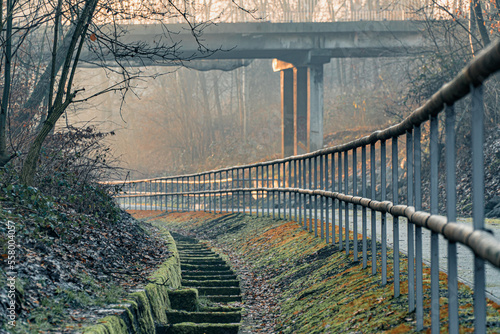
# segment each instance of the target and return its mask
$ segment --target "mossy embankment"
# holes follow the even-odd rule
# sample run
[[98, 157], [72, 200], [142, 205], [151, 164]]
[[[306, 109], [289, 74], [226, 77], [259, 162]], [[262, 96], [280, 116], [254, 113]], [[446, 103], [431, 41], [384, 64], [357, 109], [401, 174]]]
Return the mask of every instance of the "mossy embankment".
[[[179, 213], [169, 213], [148, 218], [154, 225], [165, 226], [169, 229], [186, 234], [193, 234], [200, 239], [204, 239], [216, 246], [232, 249], [238, 258], [248, 263], [256, 273], [265, 273], [266, 280], [281, 291], [276, 298], [281, 310], [274, 331], [278, 333], [303, 333], [378, 332], [405, 333], [415, 331], [415, 314], [408, 312], [407, 297], [408, 286], [405, 274], [401, 276], [401, 297], [393, 298], [392, 256], [388, 257], [388, 284], [382, 287], [380, 275], [371, 275], [371, 267], [362, 268], [362, 263], [353, 261], [352, 251], [348, 256], [334, 245], [329, 245], [300, 228], [297, 223], [239, 214]], [[459, 290], [461, 332], [473, 332], [472, 289], [460, 283]], [[430, 319], [430, 268], [424, 267], [424, 302], [425, 326], [429, 331]], [[446, 274], [441, 273], [441, 332], [447, 332], [447, 321]], [[488, 301], [488, 319], [489, 332], [497, 332], [500, 325], [500, 309], [498, 305]], [[403, 274], [407, 269], [407, 260], [403, 257], [400, 264]], [[380, 262], [377, 268], [380, 274]]]

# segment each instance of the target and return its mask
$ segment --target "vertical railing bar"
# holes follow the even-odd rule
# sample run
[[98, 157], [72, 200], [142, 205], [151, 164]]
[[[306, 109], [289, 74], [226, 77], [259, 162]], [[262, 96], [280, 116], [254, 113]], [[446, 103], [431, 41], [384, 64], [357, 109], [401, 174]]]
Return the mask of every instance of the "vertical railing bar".
[[[431, 230], [431, 333], [439, 333], [440, 328], [439, 295], [439, 234]], [[439, 157], [438, 146], [438, 120], [437, 116], [431, 116], [430, 119], [430, 196], [430, 211], [431, 215], [438, 215], [438, 161]]]
[[[269, 164], [266, 164], [266, 188], [271, 188], [269, 184]], [[270, 214], [270, 193], [268, 192], [266, 192], [267, 200], [267, 215], [269, 218]]]
[[[358, 262], [358, 220], [357, 222], [358, 216], [358, 209], [357, 205], [353, 205], [353, 253], [354, 255], [353, 260]], [[357, 196], [357, 148], [352, 149], [352, 156], [353, 176], [352, 180], [353, 182], [353, 188], [352, 190], [353, 196]]]
[[[324, 200], [325, 204], [325, 224], [326, 244], [329, 244], [330, 229], [329, 212], [330, 198], [326, 197]], [[327, 153], [325, 156], [325, 164], [324, 168], [325, 174], [325, 182], [324, 189], [327, 190], [329, 189], [329, 156]]]
[[[202, 211], [206, 211], [206, 193], [203, 193], [203, 208], [204, 210]], [[206, 191], [206, 175], [204, 172], [203, 177], [203, 191]]]
[[[298, 216], [298, 195], [295, 191], [294, 193], [294, 210], [295, 220], [300, 226], [300, 222]], [[293, 160], [294, 170], [294, 188], [297, 188], [298, 184], [298, 175], [300, 175], [298, 172], [298, 163], [296, 159]]]
[[[304, 225], [304, 229], [307, 230], [307, 212], [306, 205], [307, 203], [305, 194], [302, 194], [302, 203], [303, 215]], [[301, 188], [305, 189], [307, 188], [306, 175], [306, 159], [302, 159], [302, 181]]]
[[[345, 201], [344, 205], [345, 211], [345, 245], [346, 249], [345, 250], [347, 256], [349, 253], [350, 247], [349, 232], [350, 228], [349, 217], [349, 203]], [[348, 189], [349, 171], [348, 162], [348, 150], [347, 150], [345, 151], [344, 152], [344, 194], [348, 194], [349, 190]]]
[[[415, 309], [415, 267], [414, 252], [415, 246], [414, 237], [415, 239], [414, 230], [414, 225], [407, 218], [407, 242], [408, 264], [408, 290], [409, 312], [413, 312]], [[407, 160], [406, 163], [407, 169], [406, 171], [407, 175], [407, 206], [413, 206], [413, 201], [414, 203], [413, 192], [413, 135], [411, 130], [406, 133], [406, 156]]]
[[[264, 217], [266, 211], [264, 206], [266, 201], [264, 199], [264, 191], [261, 191], [261, 201], [262, 217]], [[261, 186], [263, 189], [267, 183], [263, 182], [265, 181], [264, 176], [265, 175], [264, 170], [264, 165], [261, 165]], [[267, 195], [267, 191], [266, 194], [266, 199], [268, 198]], [[266, 177], [267, 179], [267, 174]]]
[[[415, 225], [415, 247], [416, 251], [415, 255], [416, 283], [416, 318], [417, 330], [423, 330], [423, 282], [422, 235], [422, 230], [421, 226]], [[414, 171], [415, 203], [415, 210], [419, 212], [422, 208], [421, 177], [421, 126], [415, 126], [414, 131]]]
[[[456, 222], [456, 217], [456, 150], [455, 146], [456, 142], [455, 127], [455, 111], [453, 105], [449, 106], [445, 106], [445, 130], [446, 138], [445, 142], [446, 180], [446, 198], [447, 218], [448, 222]], [[448, 299], [449, 333], [457, 333], [459, 330], [458, 305], [458, 284], [457, 261], [457, 246], [455, 242], [448, 241]]]
[[[400, 274], [399, 251], [399, 217], [393, 217], [393, 265], [394, 287], [394, 297], [397, 298], [400, 296]], [[398, 206], [399, 202], [399, 194], [398, 171], [398, 166], [399, 162], [398, 157], [398, 137], [392, 137], [392, 176], [393, 204]]]
[[[381, 251], [382, 261], [381, 265], [382, 285], [387, 285], [387, 223], [387, 216], [384, 211], [381, 215]], [[387, 186], [386, 177], [386, 171], [387, 167], [386, 162], [386, 141], [382, 139], [381, 144], [381, 201], [386, 201], [386, 190]]]
[[[471, 87], [471, 98], [472, 120], [471, 139], [472, 161], [472, 211], [474, 230], [484, 230], [484, 209], [485, 205], [484, 200], [484, 146], [484, 125], [483, 86], [475, 87]], [[485, 261], [475, 253], [474, 258], [474, 306], [475, 328], [475, 333], [486, 333], [486, 307], [485, 284]]]
[[[336, 244], [336, 216], [335, 212], [336, 208], [336, 199], [332, 198], [332, 211], [331, 209], [332, 215], [332, 244]], [[332, 172], [331, 180], [332, 184], [331, 189], [332, 192], [335, 192], [336, 189], [335, 184], [335, 165], [336, 167], [335, 160], [335, 153], [331, 153], [331, 174]]]
[[[246, 191], [244, 190], [242, 192], [242, 210], [243, 214], [246, 214], [246, 200], [245, 202], [246, 195]], [[242, 168], [242, 180], [243, 186], [242, 184], [242, 189], [245, 189], [246, 188], [245, 179], [245, 168]]]
[[[363, 269], [366, 269], [367, 265], [367, 211], [365, 205], [362, 208], [362, 240], [363, 262]], [[365, 198], [367, 197], [367, 192], [366, 185], [367, 181], [366, 174], [367, 174], [366, 167], [366, 144], [362, 148], [362, 197]]]
[[[302, 216], [303, 212], [302, 207], [302, 196], [299, 192], [299, 194], [297, 194], [298, 204], [298, 218], [297, 222], [299, 226], [303, 225], [302, 222]], [[304, 160], [299, 160], [297, 161], [298, 167], [297, 182], [297, 186], [299, 189], [302, 188], [302, 161]]]
[[[372, 274], [375, 274], [377, 269], [376, 258], [377, 254], [376, 243], [376, 211], [372, 209], [371, 212], [371, 242], [372, 270]], [[370, 144], [370, 171], [371, 181], [370, 185], [371, 189], [371, 199], [375, 200], [376, 192], [376, 181], [375, 158], [376, 154], [375, 149], [375, 144]]]
[[[309, 196], [309, 232], [312, 232], [312, 221], [313, 217], [312, 212], [312, 198], [310, 194]], [[308, 158], [308, 163], [309, 167], [308, 170], [309, 174], [309, 178], [308, 189], [312, 189], [312, 158]]]
[[[277, 193], [277, 197], [278, 215], [278, 219], [281, 219], [281, 195], [279, 191]], [[277, 166], [277, 174], [278, 188], [282, 187], [281, 186], [281, 163], [278, 163]]]
[[[272, 218], [275, 219], [275, 198], [276, 194], [273, 190], [272, 197]], [[274, 182], [275, 168], [275, 164], [273, 163], [271, 164], [272, 174], [272, 188], [274, 188]]]
[[[257, 189], [256, 194], [256, 215], [258, 218], [259, 214], [259, 192]], [[255, 167], [256, 171], [256, 181], [255, 188], [258, 188], [259, 176], [259, 166], [257, 166]]]
[[[322, 240], [324, 240], [324, 215], [323, 198], [324, 197], [320, 196], [316, 198], [319, 200], [320, 216], [320, 235]], [[323, 159], [323, 155], [320, 155], [319, 157], [320, 173], [319, 177], [320, 187], [321, 190], [324, 190], [324, 170]]]
[[[292, 161], [288, 161], [288, 183], [287, 187], [291, 188], [291, 181], [292, 171], [291, 173], [292, 167]], [[288, 201], [289, 219], [291, 222], [292, 218], [292, 209], [291, 192], [289, 192], [288, 195]]]
[[[181, 195], [177, 194], [176, 207], [177, 205], [177, 212], [179, 212], [180, 196]], [[176, 180], [177, 189], [177, 193], [179, 193], [180, 187], [179, 182], [179, 178], [174, 179]]]
[[[311, 199], [314, 199], [314, 229], [315, 237], [318, 237], [318, 205], [317, 196], [313, 195]], [[318, 181], [318, 158], [316, 155], [314, 158], [314, 184], [312, 188], [310, 189], [317, 189]]]
[[[287, 220], [287, 192], [283, 191], [283, 219]], [[282, 187], [285, 188], [286, 186], [286, 176], [287, 178], [286, 169], [286, 162], [283, 162], [282, 165], [283, 172], [282, 177], [283, 178], [282, 183]]]
[[[252, 167], [250, 167], [248, 168], [249, 176], [249, 189], [251, 189], [253, 188], [252, 179]], [[251, 216], [252, 214], [252, 190], [249, 190], [249, 210]]]
[[233, 191], [235, 187], [234, 184], [234, 169], [231, 169], [231, 211], [233, 214], [235, 210], [234, 203], [234, 191]]
[[[339, 200], [338, 218], [339, 224], [339, 250], [343, 250], [343, 226], [342, 209], [342, 205], [346, 205], [345, 204]], [[338, 155], [338, 192], [342, 194], [342, 175], [343, 177], [342, 170], [342, 152], [339, 152]]]
[[[186, 199], [187, 205], [187, 211], [190, 211], [190, 195], [188, 194]], [[190, 190], [190, 177], [187, 177], [186, 184], [187, 192], [191, 191]]]

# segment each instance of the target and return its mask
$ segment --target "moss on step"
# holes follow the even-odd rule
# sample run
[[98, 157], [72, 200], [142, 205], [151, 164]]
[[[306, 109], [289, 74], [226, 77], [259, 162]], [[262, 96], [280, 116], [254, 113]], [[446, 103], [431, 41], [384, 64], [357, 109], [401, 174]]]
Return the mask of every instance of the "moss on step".
[[239, 285], [239, 280], [230, 279], [228, 280], [182, 280], [182, 285], [188, 287], [195, 287], [199, 286], [208, 287], [238, 287]]
[[169, 296], [171, 305], [171, 308], [175, 310], [196, 311], [198, 310], [198, 291], [193, 288], [188, 288], [186, 289], [175, 290], [169, 292]]
[[235, 324], [215, 324], [203, 323], [199, 324], [193, 323], [180, 323], [178, 324], [174, 324], [170, 327], [166, 333], [171, 334], [237, 334], [239, 329], [239, 325]]
[[166, 311], [169, 320], [172, 324], [185, 322], [204, 323], [239, 323], [241, 319], [241, 313], [237, 311], [235, 312], [198, 312], [176, 311]]

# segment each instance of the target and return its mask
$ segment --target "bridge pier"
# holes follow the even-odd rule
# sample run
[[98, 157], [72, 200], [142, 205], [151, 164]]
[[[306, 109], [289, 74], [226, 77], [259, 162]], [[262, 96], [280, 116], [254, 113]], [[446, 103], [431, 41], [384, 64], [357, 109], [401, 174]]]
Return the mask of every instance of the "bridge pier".
[[304, 66], [295, 66], [291, 63], [275, 60], [273, 63], [273, 70], [281, 72], [281, 102], [282, 124], [282, 153], [283, 157], [305, 153], [323, 148], [323, 63]]

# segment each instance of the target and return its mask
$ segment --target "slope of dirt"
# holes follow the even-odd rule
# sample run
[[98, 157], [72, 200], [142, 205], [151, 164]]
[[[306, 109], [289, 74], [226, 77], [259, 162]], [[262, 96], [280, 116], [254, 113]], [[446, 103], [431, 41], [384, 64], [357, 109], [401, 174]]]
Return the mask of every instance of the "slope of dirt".
[[[75, 212], [68, 204], [42, 194], [37, 189], [18, 186], [10, 186], [0, 190], [0, 241], [3, 264], [0, 269], [0, 333], [50, 333], [71, 332], [101, 317], [95, 312], [108, 303], [118, 303], [130, 290], [146, 285], [148, 275], [171, 255], [164, 246], [164, 240], [153, 236], [157, 230], [150, 225], [138, 222], [115, 205], [110, 197], [102, 199], [110, 207], [104, 210], [107, 215], [92, 215]], [[15, 278], [15, 326], [9, 323], [8, 310], [11, 300], [11, 290], [7, 283], [10, 277]], [[15, 250], [7, 249], [11, 234], [15, 244]], [[13, 269], [6, 264], [13, 250]]]
[[[246, 289], [244, 302], [247, 313], [244, 320], [248, 332], [259, 333], [373, 333], [377, 332], [400, 333], [415, 332], [415, 315], [407, 311], [407, 285], [406, 276], [402, 275], [401, 298], [393, 299], [392, 256], [388, 260], [388, 285], [380, 285], [380, 275], [372, 276], [370, 266], [363, 270], [361, 262], [353, 262], [352, 255], [347, 256], [335, 246], [329, 245], [300, 228], [296, 223], [238, 214], [170, 213], [151, 219], [153, 225], [158, 224], [166, 225], [168, 229], [203, 239], [228, 254]], [[472, 293], [470, 287], [460, 284], [459, 291], [461, 332], [473, 332]], [[424, 270], [425, 314], [425, 329], [430, 332], [430, 270], [426, 266]], [[488, 332], [497, 332], [500, 325], [500, 306], [488, 301]], [[441, 273], [441, 332], [447, 333], [446, 274]], [[402, 272], [406, 271], [407, 263], [404, 257], [401, 262]]]

